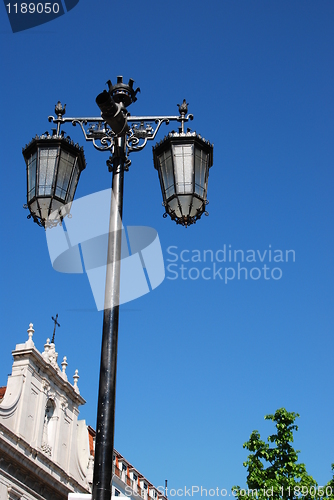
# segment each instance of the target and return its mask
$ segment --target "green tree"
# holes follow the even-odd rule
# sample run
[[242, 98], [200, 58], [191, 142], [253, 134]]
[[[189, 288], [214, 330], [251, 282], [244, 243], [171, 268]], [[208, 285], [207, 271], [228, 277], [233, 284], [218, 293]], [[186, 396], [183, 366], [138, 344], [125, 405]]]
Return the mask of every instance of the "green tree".
[[330, 500], [334, 500], [334, 462], [331, 466], [333, 472], [333, 476], [331, 480], [328, 482], [324, 488], [325, 488], [326, 498], [328, 498]]
[[298, 462], [298, 450], [294, 450], [291, 444], [293, 440], [293, 431], [299, 430], [294, 420], [300, 416], [296, 413], [290, 412], [283, 408], [279, 408], [274, 415], [266, 415], [265, 419], [275, 422], [277, 432], [268, 437], [268, 443], [262, 441], [258, 431], [253, 431], [248, 442], [244, 443], [243, 447], [250, 451], [247, 460], [243, 465], [247, 468], [247, 489], [242, 489], [238, 486], [232, 487], [233, 495], [240, 500], [250, 498], [262, 500], [295, 499], [299, 496], [300, 499], [310, 499], [314, 500], [320, 497], [316, 481], [307, 473], [305, 465]]

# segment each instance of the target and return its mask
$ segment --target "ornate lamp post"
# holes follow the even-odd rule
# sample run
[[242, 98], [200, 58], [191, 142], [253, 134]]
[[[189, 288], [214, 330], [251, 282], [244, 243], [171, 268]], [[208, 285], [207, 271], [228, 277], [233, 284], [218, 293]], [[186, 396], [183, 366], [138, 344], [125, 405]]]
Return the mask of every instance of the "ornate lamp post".
[[95, 100], [101, 111], [101, 117], [64, 117], [65, 109], [59, 101], [55, 109], [56, 117], [50, 115], [48, 120], [58, 125], [51, 135], [45, 134], [32, 140], [23, 150], [27, 168], [27, 206], [34, 221], [44, 227], [51, 227], [62, 222], [63, 217], [68, 215], [68, 204], [72, 202], [81, 171], [86, 167], [82, 149], [72, 143], [59, 129], [65, 121], [80, 126], [86, 140], [91, 142], [98, 151], [110, 151], [111, 155], [107, 163], [112, 176], [113, 201], [111, 205], [109, 226], [107, 263], [100, 373], [92, 499], [97, 500], [110, 500], [113, 459], [117, 354], [120, 282], [120, 274], [124, 170], [127, 171], [131, 162], [128, 157], [129, 153], [142, 150], [149, 140], [154, 140], [162, 123], [180, 122], [179, 133], [173, 132], [153, 148], [154, 166], [158, 171], [166, 213], [179, 224], [187, 226], [196, 222], [205, 211], [209, 170], [212, 165], [213, 146], [198, 135], [189, 131], [184, 132], [184, 124], [194, 117], [188, 113], [186, 100], [179, 107], [179, 116], [143, 116], [131, 117], [126, 108], [135, 101], [139, 89], [134, 90], [132, 78], [127, 84], [123, 83], [123, 78], [119, 76], [115, 85], [108, 81], [109, 91], [104, 90]]

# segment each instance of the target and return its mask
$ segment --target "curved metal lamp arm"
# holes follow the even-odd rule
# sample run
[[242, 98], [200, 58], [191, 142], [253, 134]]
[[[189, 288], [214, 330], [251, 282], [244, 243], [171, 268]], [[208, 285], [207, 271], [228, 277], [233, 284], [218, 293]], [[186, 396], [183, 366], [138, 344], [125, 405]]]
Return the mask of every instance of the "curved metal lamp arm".
[[[129, 126], [129, 130], [126, 134], [127, 153], [141, 151], [146, 145], [148, 140], [154, 140], [163, 122], [167, 125], [172, 121], [181, 123], [180, 132], [184, 133], [184, 123], [193, 119], [193, 114], [187, 114], [187, 105], [185, 99], [182, 105], [179, 105], [180, 116], [127, 116], [127, 122]], [[57, 117], [50, 115], [48, 118], [49, 122], [54, 122], [57, 126], [56, 135], [61, 136], [60, 128], [63, 123], [70, 123], [74, 126], [79, 125], [82, 131], [86, 141], [91, 141], [96, 149], [100, 151], [113, 151], [116, 137], [115, 134], [102, 117], [64, 117], [66, 105], [62, 106], [59, 100], [55, 108]]]
[[[128, 152], [141, 151], [146, 145], [148, 140], [154, 140], [163, 122], [167, 125], [172, 121], [181, 122], [181, 129], [184, 133], [184, 122], [193, 119], [193, 115], [190, 114], [186, 116], [165, 116], [159, 117], [149, 116], [129, 117], [127, 121], [130, 126], [129, 134], [127, 140]], [[155, 128], [151, 125], [155, 124]], [[139, 143], [141, 139], [143, 142]]]
[[[56, 118], [52, 115], [48, 117], [49, 122], [57, 123], [57, 136], [60, 136], [60, 126], [64, 123], [70, 123], [74, 126], [79, 125], [82, 131], [86, 141], [91, 141], [96, 149], [100, 151], [104, 151], [111, 150], [113, 147], [115, 134], [114, 134], [101, 117], [58, 117]], [[100, 145], [95, 141], [100, 141]]]

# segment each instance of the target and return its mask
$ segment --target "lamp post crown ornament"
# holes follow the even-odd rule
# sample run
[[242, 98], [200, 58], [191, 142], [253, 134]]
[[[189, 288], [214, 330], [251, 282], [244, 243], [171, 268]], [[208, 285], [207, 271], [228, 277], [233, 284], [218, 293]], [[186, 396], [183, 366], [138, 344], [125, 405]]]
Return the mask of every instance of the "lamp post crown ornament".
[[117, 84], [113, 85], [110, 79], [106, 82], [108, 86], [110, 95], [116, 103], [123, 103], [124, 107], [128, 106], [137, 100], [136, 94], [141, 91], [139, 87], [135, 90], [133, 88], [134, 80], [130, 78], [128, 84], [124, 84], [122, 76], [117, 76]]

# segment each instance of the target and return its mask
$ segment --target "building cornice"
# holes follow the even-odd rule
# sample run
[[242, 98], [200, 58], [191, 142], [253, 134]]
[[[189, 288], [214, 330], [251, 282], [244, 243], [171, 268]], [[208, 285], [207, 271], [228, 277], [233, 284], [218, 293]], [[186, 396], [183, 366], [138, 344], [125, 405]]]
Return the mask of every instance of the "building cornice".
[[77, 480], [67, 473], [60, 467], [45, 455], [42, 451], [35, 448], [25, 441], [24, 439], [17, 436], [0, 422], [0, 460], [8, 457], [9, 462], [13, 464], [14, 461], [22, 469], [27, 473], [28, 477], [34, 477], [35, 481], [47, 488], [61, 493], [67, 495], [68, 493], [76, 491], [84, 493], [90, 493], [89, 489], [82, 486]]
[[17, 345], [17, 349], [11, 352], [15, 361], [26, 360], [30, 363], [34, 363], [36, 367], [40, 369], [43, 373], [38, 372], [40, 376], [47, 375], [50, 381], [51, 381], [57, 386], [61, 388], [70, 398], [74, 402], [78, 405], [84, 405], [86, 402], [84, 398], [77, 392], [75, 390], [71, 383], [66, 380], [63, 377], [60, 371], [59, 372], [47, 361], [43, 357], [38, 350], [34, 347], [28, 347], [30, 348], [22, 347], [26, 344]]

